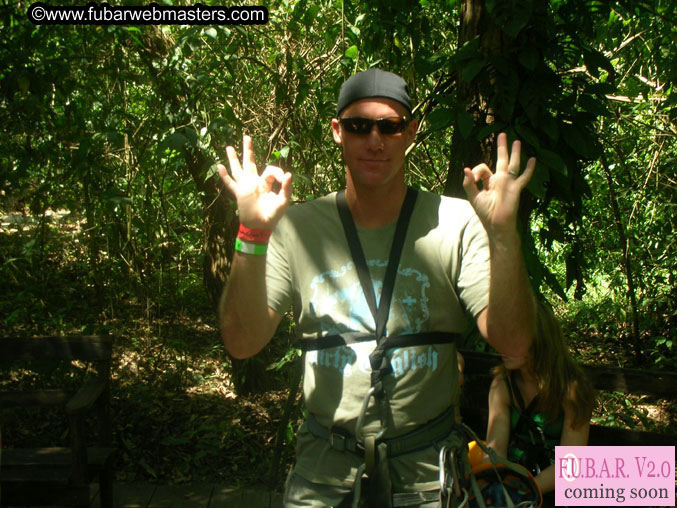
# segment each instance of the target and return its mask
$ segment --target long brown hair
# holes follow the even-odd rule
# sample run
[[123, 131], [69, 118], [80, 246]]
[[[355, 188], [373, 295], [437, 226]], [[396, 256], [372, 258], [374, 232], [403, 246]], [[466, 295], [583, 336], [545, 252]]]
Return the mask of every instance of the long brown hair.
[[[542, 302], [537, 305], [536, 330], [529, 352], [529, 369], [536, 381], [538, 389], [538, 398], [537, 405], [539, 412], [546, 414], [549, 420], [556, 420], [562, 413], [565, 406], [571, 411], [573, 428], [579, 427], [589, 421], [596, 399], [596, 394], [582, 368], [570, 355], [562, 329], [558, 320], [548, 304]], [[500, 365], [493, 373], [505, 375], [505, 365]]]

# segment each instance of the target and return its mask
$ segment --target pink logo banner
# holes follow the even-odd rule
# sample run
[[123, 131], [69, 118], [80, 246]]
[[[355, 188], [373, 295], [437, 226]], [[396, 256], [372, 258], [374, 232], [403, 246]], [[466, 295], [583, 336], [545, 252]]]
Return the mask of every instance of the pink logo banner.
[[557, 506], [675, 506], [675, 446], [556, 446], [555, 500]]

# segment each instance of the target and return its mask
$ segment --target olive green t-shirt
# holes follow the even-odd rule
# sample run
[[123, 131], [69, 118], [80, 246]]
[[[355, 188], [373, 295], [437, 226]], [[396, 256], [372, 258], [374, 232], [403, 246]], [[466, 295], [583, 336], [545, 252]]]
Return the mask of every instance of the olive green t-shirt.
[[[419, 192], [408, 230], [397, 274], [385, 335], [403, 335], [430, 331], [460, 333], [468, 327], [466, 315], [475, 316], [487, 306], [489, 281], [489, 252], [486, 232], [467, 201]], [[375, 325], [360, 284], [336, 207], [336, 193], [315, 200], [290, 207], [272, 235], [268, 251], [266, 275], [269, 307], [282, 314], [292, 305], [298, 336], [305, 340], [346, 332], [374, 333]], [[391, 419], [386, 426], [386, 438], [402, 435], [438, 416], [455, 402], [458, 383], [456, 349], [452, 343], [391, 349], [387, 352], [393, 372], [387, 376], [384, 385], [391, 412]], [[303, 389], [306, 408], [325, 427], [340, 427], [352, 433], [370, 382], [369, 355], [375, 347], [375, 341], [306, 352]], [[327, 441], [313, 437], [303, 425], [298, 433], [296, 472], [309, 481], [350, 487], [362, 459], [350, 453], [332, 450]], [[395, 489], [434, 488], [438, 482], [438, 449], [431, 448], [391, 459], [391, 470]], [[396, 223], [374, 230], [357, 228], [378, 302]], [[381, 428], [380, 419], [372, 398], [365, 420], [363, 434], [377, 433]]]

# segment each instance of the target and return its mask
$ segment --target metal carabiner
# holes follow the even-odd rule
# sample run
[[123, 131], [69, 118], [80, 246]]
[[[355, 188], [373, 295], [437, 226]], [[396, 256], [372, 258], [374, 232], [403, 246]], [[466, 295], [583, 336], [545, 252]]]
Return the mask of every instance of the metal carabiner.
[[460, 460], [460, 457], [457, 457], [455, 452], [452, 448], [449, 453], [450, 453], [451, 471], [452, 469], [453, 486], [456, 492], [456, 496], [459, 500], [461, 497], [461, 489], [460, 478], [458, 468], [458, 460]]
[[[456, 462], [457, 458], [454, 450], [443, 446], [440, 451], [439, 460], [439, 474], [440, 490], [442, 494], [451, 497], [454, 493], [457, 499], [461, 499], [462, 490]], [[452, 488], [454, 492], [452, 494]]]
[[[356, 423], [355, 430], [355, 435], [358, 442], [363, 443], [364, 441], [364, 437], [362, 433], [362, 430], [364, 423], [365, 416], [368, 408], [370, 399], [374, 396], [375, 392], [375, 387], [371, 386], [365, 395], [359, 415]], [[375, 441], [379, 439], [383, 436], [385, 432], [385, 428], [381, 428], [381, 429], [374, 437]]]
[[447, 477], [446, 468], [446, 454], [447, 448], [443, 446], [440, 450], [439, 457], [439, 476], [440, 490], [445, 497], [448, 493]]

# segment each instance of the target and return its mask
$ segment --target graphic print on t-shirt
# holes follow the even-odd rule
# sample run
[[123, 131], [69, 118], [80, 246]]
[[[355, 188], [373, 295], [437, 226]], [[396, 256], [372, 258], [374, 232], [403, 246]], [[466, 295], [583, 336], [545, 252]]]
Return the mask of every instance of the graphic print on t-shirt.
[[[350, 262], [336, 270], [330, 270], [313, 277], [310, 284], [310, 308], [314, 318], [319, 322], [323, 335], [374, 330], [374, 320], [355, 272], [355, 264]], [[397, 335], [420, 333], [429, 317], [428, 299], [426, 292], [430, 285], [429, 276], [414, 269], [400, 267], [391, 305], [389, 323], [398, 322]], [[337, 370], [345, 377], [351, 376], [355, 369], [367, 374], [371, 372], [368, 356], [375, 346], [375, 342], [364, 342], [316, 351], [308, 351], [306, 359], [310, 364]], [[429, 346], [425, 349], [418, 347], [395, 349], [388, 352], [395, 377], [400, 377], [410, 370], [419, 369], [436, 370], [438, 354], [434, 347]], [[371, 272], [377, 306], [381, 296], [383, 275], [387, 266], [387, 261], [369, 260], [367, 264]], [[356, 281], [351, 284], [344, 283], [346, 279]]]

